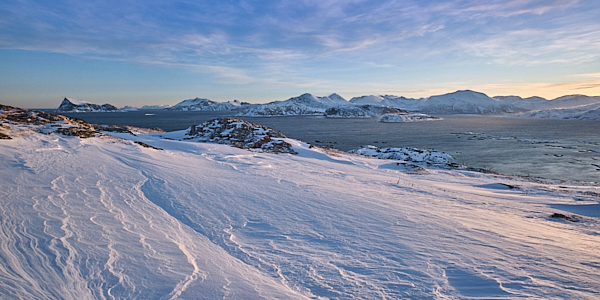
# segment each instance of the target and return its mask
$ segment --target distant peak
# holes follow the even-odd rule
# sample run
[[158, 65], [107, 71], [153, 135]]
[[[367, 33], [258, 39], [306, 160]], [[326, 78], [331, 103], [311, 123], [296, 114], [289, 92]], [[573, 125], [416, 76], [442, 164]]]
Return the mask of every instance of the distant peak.
[[343, 98], [343, 97], [336, 93], [332, 93], [332, 94], [328, 96], [328, 98], [338, 100], [342, 100], [346, 101], [347, 100]]
[[89, 102], [79, 99], [67, 97], [65, 97], [63, 101], [63, 104], [65, 101], [70, 103], [74, 105], [89, 104]]

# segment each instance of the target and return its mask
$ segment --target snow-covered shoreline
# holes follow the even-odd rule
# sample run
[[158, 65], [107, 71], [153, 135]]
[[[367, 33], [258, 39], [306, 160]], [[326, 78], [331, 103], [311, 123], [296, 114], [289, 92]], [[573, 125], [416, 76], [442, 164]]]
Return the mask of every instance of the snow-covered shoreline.
[[255, 152], [219, 144], [165, 139], [158, 133], [132, 135], [126, 132], [74, 136], [36, 129], [53, 124], [30, 124], [27, 118], [3, 119], [0, 131], [13, 138], [0, 141], [0, 297], [28, 299], [223, 299], [255, 299], [360, 298], [364, 299], [565, 298], [592, 299], [598, 298], [600, 248], [600, 186], [590, 183], [544, 180], [488, 174], [459, 169], [419, 168], [384, 159], [376, 159], [313, 147], [298, 140], [284, 139], [298, 154]]

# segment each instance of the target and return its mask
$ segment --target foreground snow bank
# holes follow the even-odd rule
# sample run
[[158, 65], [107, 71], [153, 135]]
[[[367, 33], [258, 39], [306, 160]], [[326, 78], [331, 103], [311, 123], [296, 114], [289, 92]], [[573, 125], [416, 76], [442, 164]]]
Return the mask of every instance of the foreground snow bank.
[[[416, 175], [412, 166], [317, 148], [298, 141], [284, 138], [299, 154], [279, 155], [244, 150], [220, 144], [162, 139], [163, 133], [140, 135], [113, 133], [130, 141], [103, 135], [87, 139], [59, 134], [48, 134], [12, 125], [12, 139], [0, 141], [0, 299], [175, 299], [453, 299], [478, 298], [491, 299], [524, 298], [597, 299], [600, 282], [600, 258], [599, 185], [515, 178], [458, 170], [421, 169]], [[163, 151], [138, 146], [131, 141], [150, 145]]]

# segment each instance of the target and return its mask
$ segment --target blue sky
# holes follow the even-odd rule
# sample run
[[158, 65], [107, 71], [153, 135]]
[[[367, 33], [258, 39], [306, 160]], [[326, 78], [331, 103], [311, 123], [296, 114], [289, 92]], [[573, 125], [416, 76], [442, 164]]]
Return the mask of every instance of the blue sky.
[[600, 2], [595, 0], [431, 1], [342, 1], [320, 0], [270, 1], [161, 1], [3, 0], [0, 5], [0, 103], [28, 107], [56, 107], [65, 96], [114, 105], [173, 104], [188, 98], [201, 97], [222, 101], [237, 99], [257, 103], [286, 99], [307, 92], [317, 95], [326, 95], [335, 92], [347, 98], [370, 94], [388, 94], [419, 98], [467, 88], [493, 95], [541, 96], [551, 98], [567, 94], [600, 95]]

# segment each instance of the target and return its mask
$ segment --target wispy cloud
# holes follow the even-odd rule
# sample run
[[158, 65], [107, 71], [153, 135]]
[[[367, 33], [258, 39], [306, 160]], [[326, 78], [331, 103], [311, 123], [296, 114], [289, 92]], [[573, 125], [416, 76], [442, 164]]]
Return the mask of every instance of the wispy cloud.
[[548, 88], [557, 88], [569, 90], [579, 90], [594, 89], [600, 87], [600, 80], [591, 80], [589, 81], [582, 81], [568, 82], [548, 85]]
[[[354, 65], [355, 80], [370, 70], [373, 74], [385, 68], [414, 68], [406, 71], [416, 73], [420, 60], [442, 67], [459, 61], [479, 60], [488, 65], [519, 65], [578, 64], [600, 60], [600, 6], [589, 1], [565, 0], [492, 0], [488, 1], [470, 0], [443, 1], [289, 0], [275, 1], [225, 0], [211, 3], [191, 0], [164, 1], [65, 1], [7, 0], [0, 3], [0, 48], [48, 51], [88, 57], [181, 67], [206, 72], [221, 81], [244, 85], [258, 84], [293, 85], [320, 88], [349, 78], [348, 65]], [[402, 90], [390, 84], [379, 90]], [[377, 82], [366, 82], [364, 88], [374, 87]], [[432, 90], [428, 88], [406, 90]]]
[[577, 74], [571, 76], [581, 77], [585, 77], [600, 78], [600, 73], [588, 73], [584, 74]]

